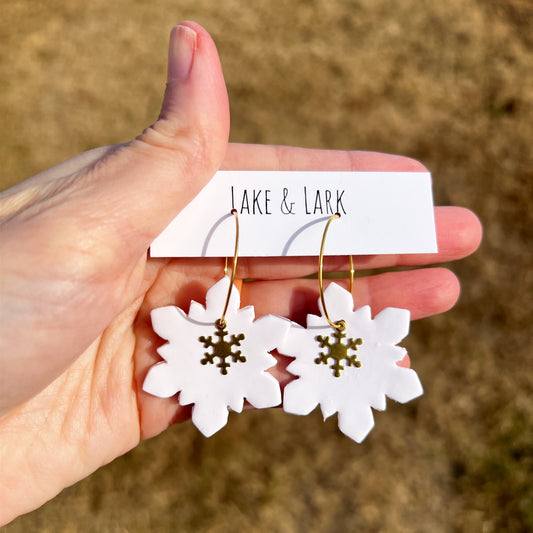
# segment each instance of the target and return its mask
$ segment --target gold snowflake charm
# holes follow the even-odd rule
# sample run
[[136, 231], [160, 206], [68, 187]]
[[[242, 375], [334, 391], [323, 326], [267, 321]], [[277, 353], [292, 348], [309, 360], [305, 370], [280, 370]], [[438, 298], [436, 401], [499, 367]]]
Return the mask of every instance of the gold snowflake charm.
[[361, 367], [361, 363], [357, 358], [357, 354], [352, 355], [348, 355], [348, 350], [356, 351], [363, 342], [361, 338], [354, 339], [350, 337], [345, 345], [341, 340], [347, 337], [343, 332], [344, 328], [335, 329], [333, 336], [337, 341], [331, 344], [328, 336], [317, 335], [314, 339], [319, 342], [321, 348], [329, 348], [329, 353], [321, 352], [318, 357], [313, 361], [317, 364], [327, 364], [331, 357], [335, 362], [329, 367], [334, 371], [333, 374], [336, 378], [341, 376], [341, 372], [346, 367], [340, 363], [346, 361], [347, 366]]
[[199, 340], [206, 348], [213, 347], [213, 353], [205, 352], [204, 355], [205, 357], [200, 361], [202, 365], [206, 365], [207, 363], [214, 364], [214, 358], [218, 357], [220, 361], [217, 365], [220, 369], [221, 374], [225, 375], [229, 374], [227, 369], [231, 366], [231, 363], [227, 362], [226, 358], [231, 357], [233, 362], [246, 362], [246, 357], [241, 355], [241, 350], [237, 350], [236, 352], [232, 352], [233, 346], [241, 346], [241, 341], [245, 339], [245, 334], [232, 335], [230, 341], [224, 340], [228, 333], [225, 329], [225, 323], [221, 323], [218, 320], [216, 324], [217, 330], [214, 334], [219, 338], [217, 342], [213, 342], [213, 336], [206, 337], [200, 335]]

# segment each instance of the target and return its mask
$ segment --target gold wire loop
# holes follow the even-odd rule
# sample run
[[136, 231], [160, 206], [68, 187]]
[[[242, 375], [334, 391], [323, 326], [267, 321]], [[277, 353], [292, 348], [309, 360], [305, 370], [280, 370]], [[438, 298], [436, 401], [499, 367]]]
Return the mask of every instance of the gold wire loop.
[[[225, 318], [229, 303], [230, 299], [235, 278], [238, 257], [239, 235], [239, 227], [238, 214], [236, 209], [232, 209], [231, 214], [234, 215], [236, 227], [235, 244], [233, 259], [232, 270], [228, 292], [223, 312], [220, 318], [217, 322], [217, 326], [224, 328], [226, 327], [226, 322]], [[227, 257], [224, 270], [224, 275], [226, 275], [227, 271]]]
[[351, 255], [349, 256], [350, 264], [350, 293], [351, 295], [353, 291], [354, 279], [354, 267], [353, 256]]
[[344, 320], [341, 320], [335, 323], [331, 320], [327, 311], [326, 305], [324, 297], [323, 282], [323, 259], [325, 242], [327, 233], [330, 225], [333, 220], [341, 217], [340, 213], [336, 213], [329, 218], [325, 227], [324, 232], [322, 238], [320, 250], [318, 270], [318, 277], [320, 296], [321, 302], [325, 317], [330, 325], [337, 330], [342, 331], [346, 328], [346, 324]]

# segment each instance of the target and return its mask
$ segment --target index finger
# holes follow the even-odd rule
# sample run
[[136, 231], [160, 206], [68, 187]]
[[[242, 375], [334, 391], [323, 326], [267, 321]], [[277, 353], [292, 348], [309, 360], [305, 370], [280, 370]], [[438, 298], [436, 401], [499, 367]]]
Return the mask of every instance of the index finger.
[[426, 168], [422, 163], [407, 157], [383, 153], [363, 151], [347, 151], [314, 149], [274, 145], [264, 145], [229, 143], [225, 158], [221, 167], [222, 170], [289, 170], [342, 171], [370, 171], [427, 172]]
[[[271, 145], [229, 144], [222, 168], [244, 170], [289, 170], [356, 171], [414, 172], [427, 172], [426, 167], [421, 163], [408, 157], [374, 152], [323, 150]], [[432, 254], [368, 255], [356, 257], [355, 263], [358, 270], [365, 269], [385, 268], [397, 266], [419, 266], [452, 261], [465, 257], [477, 249], [481, 240], [482, 229], [478, 218], [468, 209], [457, 207], [435, 207], [435, 219], [439, 252]], [[317, 257], [288, 257], [284, 258], [241, 258], [238, 269], [238, 277], [261, 279], [284, 279], [308, 275], [316, 271]], [[348, 257], [327, 257], [325, 261], [325, 270], [348, 270]]]

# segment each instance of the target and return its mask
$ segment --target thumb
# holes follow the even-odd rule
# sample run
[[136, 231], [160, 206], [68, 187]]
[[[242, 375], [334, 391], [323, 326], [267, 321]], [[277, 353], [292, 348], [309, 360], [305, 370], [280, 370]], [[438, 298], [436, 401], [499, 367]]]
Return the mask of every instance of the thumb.
[[[3, 232], [0, 248], [13, 252], [2, 256], [2, 304], [0, 308], [0, 353], [10, 354], [10, 361], [0, 369], [0, 412], [23, 401], [40, 390], [66, 368], [71, 361], [86, 349], [120, 311], [131, 302], [132, 286], [136, 291], [143, 273], [139, 267], [145, 259], [148, 246], [173, 218], [201, 189], [217, 170], [225, 154], [229, 128], [229, 111], [226, 89], [216, 48], [208, 33], [199, 25], [187, 21], [172, 30], [169, 47], [168, 81], [161, 113], [157, 121], [137, 138], [128, 144], [76, 157], [13, 188], [0, 202], [0, 221]], [[21, 346], [20, 336], [23, 331], [32, 331], [31, 346]], [[60, 325], [61, 335], [49, 334]]]
[[[227, 93], [217, 50], [209, 34], [197, 23], [185, 22], [173, 28], [170, 36], [168, 60], [168, 79], [161, 112], [157, 121], [132, 142], [119, 149], [95, 167], [93, 192], [98, 195], [99, 212], [106, 218], [104, 225], [109, 228], [109, 212], [113, 213], [113, 224], [122, 243], [130, 237], [132, 250], [145, 251], [151, 242], [186, 205], [191, 201], [218, 169], [225, 155], [229, 131], [229, 109]], [[121, 228], [128, 228], [128, 235], [121, 234]]]

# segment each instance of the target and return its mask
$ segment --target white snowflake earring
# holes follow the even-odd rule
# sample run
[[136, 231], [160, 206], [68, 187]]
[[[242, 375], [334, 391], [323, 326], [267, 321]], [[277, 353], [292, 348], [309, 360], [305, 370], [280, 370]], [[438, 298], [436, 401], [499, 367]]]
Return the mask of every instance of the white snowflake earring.
[[320, 405], [324, 420], [338, 411], [338, 426], [343, 433], [357, 442], [362, 442], [374, 425], [371, 408], [383, 411], [386, 407], [386, 396], [399, 402], [404, 403], [421, 395], [423, 390], [416, 371], [397, 365], [407, 354], [405, 349], [396, 345], [407, 335], [409, 328], [410, 312], [404, 309], [386, 308], [372, 320], [370, 306], [364, 306], [354, 311], [354, 303], [352, 295], [353, 275], [353, 263], [351, 262], [351, 273], [350, 293], [333, 282], [323, 291], [323, 258], [325, 239], [330, 223], [341, 215], [337, 213], [328, 220], [324, 231], [320, 251], [318, 277], [320, 294], [319, 305], [321, 316], [308, 315], [306, 329], [294, 323], [289, 333], [278, 348], [278, 352], [296, 358], [286, 367], [289, 372], [299, 377], [287, 385], [284, 390], [283, 409], [290, 414], [306, 415]]
[[[207, 291], [205, 308], [195, 301], [191, 302], [188, 315], [175, 305], [154, 309], [151, 316], [154, 331], [169, 342], [156, 350], [164, 360], [151, 367], [143, 384], [143, 390], [158, 397], [167, 398], [179, 393], [179, 404], [184, 405], [194, 404], [192, 411], [192, 421], [207, 438], [227, 424], [228, 409], [238, 412], [242, 411], [245, 397], [254, 408], [274, 407], [281, 403], [281, 393], [279, 383], [267, 370], [275, 365], [277, 361], [269, 352], [278, 346], [291, 327], [288, 320], [272, 315], [267, 315], [255, 321], [254, 308], [250, 306], [240, 309], [240, 295], [234, 284], [238, 253], [239, 228], [237, 210], [232, 210], [236, 224], [235, 250], [231, 278], [225, 276]], [[221, 313], [225, 295], [226, 300]]]

